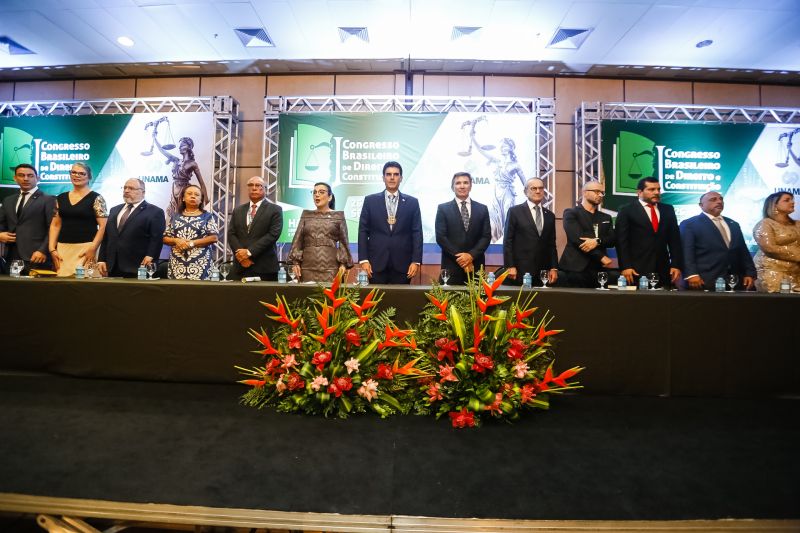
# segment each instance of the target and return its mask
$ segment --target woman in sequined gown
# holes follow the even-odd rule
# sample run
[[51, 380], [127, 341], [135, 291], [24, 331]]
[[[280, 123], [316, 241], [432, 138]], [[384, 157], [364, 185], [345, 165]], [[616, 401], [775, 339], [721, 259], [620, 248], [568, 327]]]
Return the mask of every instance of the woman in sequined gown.
[[294, 236], [289, 257], [295, 275], [303, 282], [313, 281], [326, 283], [332, 281], [336, 274], [352, 267], [353, 263], [348, 244], [347, 227], [343, 212], [334, 210], [335, 198], [329, 185], [321, 182], [315, 184], [312, 192], [316, 210], [304, 210]]
[[179, 212], [172, 216], [164, 235], [163, 242], [172, 247], [168, 267], [168, 279], [177, 279], [204, 280], [209, 279], [212, 262], [211, 250], [213, 244], [217, 242], [218, 227], [211, 213], [203, 210], [202, 205], [203, 193], [197, 185], [190, 185], [183, 191], [183, 198]]
[[764, 203], [762, 220], [752, 229], [754, 237], [760, 248], [754, 258], [757, 271], [756, 289], [761, 292], [779, 292], [781, 281], [786, 278], [790, 281], [794, 290], [800, 290], [800, 222], [790, 218], [790, 214], [794, 212], [795, 204], [793, 194], [785, 191], [779, 191], [768, 196]]

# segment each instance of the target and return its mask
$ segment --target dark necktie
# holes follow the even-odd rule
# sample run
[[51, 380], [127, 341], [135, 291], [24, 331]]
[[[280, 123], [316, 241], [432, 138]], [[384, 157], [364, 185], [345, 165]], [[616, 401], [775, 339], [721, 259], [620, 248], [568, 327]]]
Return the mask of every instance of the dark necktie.
[[251, 204], [251, 209], [249, 213], [249, 221], [247, 225], [247, 229], [249, 233], [252, 223], [257, 212], [258, 204]]
[[127, 220], [132, 210], [133, 204], [126, 204], [126, 208], [124, 212], [123, 213], [118, 225], [118, 231], [121, 231]]
[[28, 193], [29, 192], [21, 192], [20, 195], [19, 203], [18, 203], [16, 211], [16, 216], [18, 222], [21, 218], [22, 213], [25, 202], [25, 198]]
[[541, 235], [543, 227], [542, 214], [541, 210], [541, 206], [537, 204], [534, 206], [534, 210], [535, 214], [534, 219], [537, 231]]
[[461, 208], [460, 212], [465, 231], [468, 231], [469, 223], [470, 219], [468, 210], [466, 205], [466, 201], [461, 201]]

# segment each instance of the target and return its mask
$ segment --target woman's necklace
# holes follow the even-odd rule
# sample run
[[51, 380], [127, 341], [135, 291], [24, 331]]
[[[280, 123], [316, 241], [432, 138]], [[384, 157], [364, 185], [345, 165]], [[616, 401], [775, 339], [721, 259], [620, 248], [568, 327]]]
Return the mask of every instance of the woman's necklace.
[[184, 210], [183, 214], [187, 216], [199, 215], [201, 212], [201, 210], [197, 209], [195, 210]]

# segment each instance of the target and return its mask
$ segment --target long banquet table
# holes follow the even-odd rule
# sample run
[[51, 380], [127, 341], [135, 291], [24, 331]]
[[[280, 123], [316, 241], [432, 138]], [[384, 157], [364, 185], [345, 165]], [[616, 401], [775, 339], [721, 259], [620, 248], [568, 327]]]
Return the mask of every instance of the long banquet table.
[[[240, 378], [233, 365], [248, 366], [260, 363], [253, 340], [247, 334], [248, 328], [269, 325], [259, 300], [274, 302], [276, 293], [284, 294], [289, 301], [310, 296], [317, 290], [315, 286], [271, 283], [225, 283], [174, 281], [39, 279], [1, 277], [0, 290], [4, 310], [0, 326], [0, 370], [47, 372], [83, 377], [186, 382], [231, 382]], [[588, 367], [581, 377], [587, 393], [608, 394], [709, 396], [800, 395], [800, 361], [796, 355], [800, 346], [799, 296], [748, 293], [628, 292], [549, 288], [538, 292], [535, 305], [556, 315], [551, 327], [565, 330], [556, 343], [557, 370], [577, 365]], [[395, 306], [398, 321], [413, 324], [425, 302], [426, 286], [379, 286], [385, 293], [381, 306]]]

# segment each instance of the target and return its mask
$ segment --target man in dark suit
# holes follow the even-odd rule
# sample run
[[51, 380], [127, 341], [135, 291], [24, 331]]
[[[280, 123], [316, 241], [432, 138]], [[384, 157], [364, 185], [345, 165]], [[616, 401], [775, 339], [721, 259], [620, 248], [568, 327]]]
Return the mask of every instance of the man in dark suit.
[[267, 281], [276, 281], [279, 267], [276, 245], [283, 227], [282, 208], [266, 200], [265, 181], [259, 176], [253, 176], [247, 182], [249, 201], [235, 208], [232, 214], [227, 234], [229, 246], [234, 253], [234, 259], [232, 267], [232, 278], [257, 277]]
[[566, 233], [567, 243], [559, 262], [559, 268], [562, 274], [559, 279], [560, 286], [593, 288], [598, 286], [597, 274], [601, 271], [608, 271], [612, 261], [607, 254], [607, 248], [615, 247], [616, 239], [611, 216], [601, 211], [600, 206], [605, 195], [605, 187], [598, 181], [587, 181], [582, 188], [582, 201], [576, 207], [565, 209], [563, 216], [563, 226]]
[[145, 183], [139, 179], [133, 178], [126, 181], [123, 187], [123, 203], [111, 208], [99, 255], [98, 268], [103, 276], [131, 278], [136, 277], [139, 266], [146, 266], [158, 259], [163, 245], [162, 241], [165, 228], [165, 215], [162, 209], [145, 201]]
[[641, 178], [637, 185], [638, 200], [622, 207], [617, 215], [617, 250], [621, 274], [631, 284], [637, 283], [640, 276], [655, 273], [659, 275], [659, 286], [669, 286], [669, 283], [676, 284], [680, 278], [683, 262], [680, 234], [675, 213], [672, 206], [660, 203], [661, 191], [658, 179], [651, 177]]
[[23, 275], [27, 275], [30, 268], [47, 269], [53, 268], [48, 249], [48, 233], [55, 206], [55, 198], [38, 190], [38, 173], [31, 164], [19, 164], [14, 171], [14, 180], [20, 187], [19, 193], [8, 196], [0, 208], [0, 242], [5, 244], [3, 272], [7, 273], [10, 262], [16, 260], [24, 261]]
[[366, 270], [368, 276], [374, 283], [391, 284], [407, 284], [418, 273], [422, 259], [422, 250], [423, 238], [420, 207], [417, 198], [399, 193], [399, 186], [402, 180], [402, 167], [398, 162], [390, 161], [383, 166], [383, 178], [386, 190], [365, 197], [360, 216], [358, 248], [360, 266]]
[[535, 177], [526, 181], [525, 192], [528, 200], [508, 210], [505, 226], [503, 247], [504, 263], [511, 279], [520, 284], [525, 273], [531, 273], [535, 287], [541, 285], [539, 275], [541, 270], [547, 270], [548, 284], [554, 284], [558, 279], [555, 222], [555, 215], [543, 206], [545, 194], [545, 186], [543, 180]]
[[717, 192], [706, 192], [700, 199], [699, 204], [703, 212], [682, 222], [680, 228], [684, 259], [684, 275], [687, 286], [691, 289], [703, 289], [714, 290], [716, 279], [731, 274], [736, 274], [740, 280], [737, 285], [748, 291], [754, 284], [756, 271], [753, 260], [748, 250], [738, 223], [729, 218], [721, 216], [724, 206], [723, 196]]
[[441, 268], [449, 271], [452, 284], [465, 284], [468, 272], [479, 270], [485, 263], [485, 252], [491, 240], [491, 228], [488, 208], [483, 204], [471, 200], [469, 196], [472, 186], [472, 178], [468, 172], [458, 172], [452, 177], [451, 188], [455, 194], [455, 200], [438, 205], [435, 223], [436, 240], [441, 248]]

